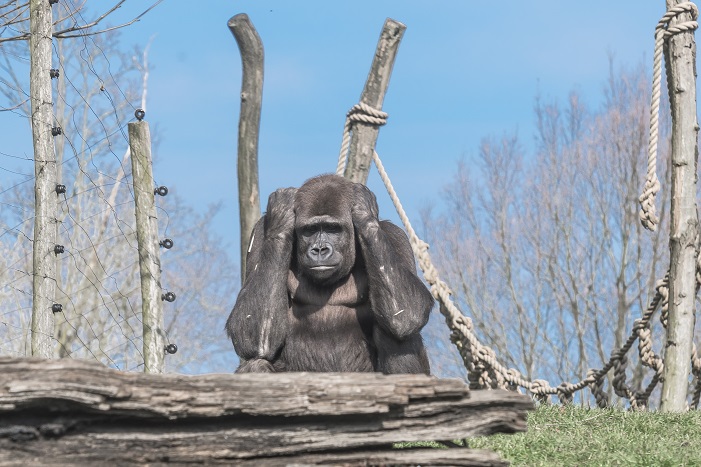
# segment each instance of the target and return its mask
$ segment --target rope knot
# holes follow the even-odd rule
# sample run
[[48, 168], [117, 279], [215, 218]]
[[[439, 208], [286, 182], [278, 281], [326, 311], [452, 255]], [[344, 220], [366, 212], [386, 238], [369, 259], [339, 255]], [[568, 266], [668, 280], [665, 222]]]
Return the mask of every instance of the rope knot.
[[336, 172], [339, 175], [343, 175], [346, 166], [348, 154], [350, 146], [350, 137], [353, 124], [359, 122], [377, 126], [381, 126], [387, 123], [388, 114], [381, 110], [376, 109], [368, 105], [361, 102], [353, 106], [347, 113], [346, 121], [344, 127], [342, 142]]
[[[676, 5], [668, 10], [658, 23], [655, 32], [656, 37], [663, 34], [665, 38], [683, 32], [692, 31], [698, 28], [698, 23], [695, 21], [698, 19], [699, 13], [697, 6], [692, 2], [685, 2]], [[670, 27], [669, 22], [675, 17], [684, 13], [689, 13], [693, 17], [691, 21], [682, 22]]]
[[360, 122], [380, 126], [387, 124], [388, 113], [374, 108], [361, 102], [361, 103], [356, 104], [347, 112], [347, 119], [352, 122]]

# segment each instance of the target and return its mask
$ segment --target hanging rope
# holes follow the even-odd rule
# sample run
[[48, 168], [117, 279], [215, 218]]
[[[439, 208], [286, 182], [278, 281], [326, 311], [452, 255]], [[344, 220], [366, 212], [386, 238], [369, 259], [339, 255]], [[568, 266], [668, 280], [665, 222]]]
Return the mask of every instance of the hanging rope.
[[[660, 379], [663, 368], [662, 359], [653, 353], [650, 338], [650, 320], [660, 305], [666, 306], [668, 294], [668, 275], [658, 282], [656, 294], [641, 318], [637, 320], [630, 335], [624, 345], [614, 351], [606, 364], [599, 370], [589, 370], [587, 377], [576, 383], [563, 383], [554, 388], [545, 380], [527, 381], [514, 369], [508, 369], [499, 363], [493, 350], [481, 344], [473, 332], [472, 320], [463, 314], [452, 301], [450, 287], [439, 278], [437, 270], [431, 261], [428, 251], [428, 244], [417, 236], [392, 185], [378, 154], [374, 152], [373, 161], [409, 237], [414, 254], [426, 280], [430, 284], [433, 296], [441, 302], [440, 308], [467, 369], [472, 388], [484, 387], [505, 388], [509, 386], [525, 388], [541, 401], [545, 401], [549, 395], [557, 395], [563, 403], [571, 402], [574, 393], [588, 386], [592, 391], [599, 405], [609, 402], [603, 392], [603, 379], [611, 369], [615, 369], [613, 384], [616, 393], [629, 400], [634, 409], [645, 405], [650, 394]], [[625, 384], [625, 370], [627, 363], [627, 354], [637, 339], [642, 339], [639, 347], [641, 361], [656, 372], [653, 380], [643, 393], [638, 393]]]
[[363, 103], [358, 103], [348, 111], [346, 121], [344, 127], [342, 143], [338, 161], [336, 173], [343, 176], [348, 158], [348, 153], [350, 146], [350, 140], [353, 124], [359, 122], [379, 126], [385, 125], [388, 117], [387, 113]]
[[[428, 252], [428, 244], [418, 237], [409, 220], [378, 154], [374, 150], [373, 161], [409, 237], [412, 249], [425, 278], [431, 287], [431, 293], [441, 304], [440, 309], [451, 332], [451, 339], [458, 349], [467, 370], [471, 388], [509, 388], [513, 390], [522, 386], [542, 402], [546, 402], [549, 395], [557, 395], [562, 403], [572, 403], [574, 393], [586, 387], [590, 387], [600, 407], [609, 402], [603, 390], [603, 380], [610, 369], [615, 368], [615, 375], [612, 384], [617, 394], [629, 400], [634, 409], [646, 404], [650, 394], [659, 380], [663, 366], [661, 358], [652, 352], [649, 336], [650, 320], [661, 303], [665, 307], [668, 294], [668, 276], [658, 282], [657, 291], [648, 308], [638, 320], [625, 344], [613, 353], [601, 370], [589, 370], [587, 377], [574, 384], [565, 382], [556, 387], [541, 379], [530, 381], [522, 377], [518, 370], [506, 368], [499, 362], [494, 351], [481, 343], [474, 334], [472, 320], [461, 312], [451, 299], [452, 292], [446, 283], [441, 280]], [[345, 169], [352, 126], [355, 121], [378, 125], [386, 124], [387, 114], [363, 104], [357, 104], [348, 113], [344, 128], [343, 141], [336, 172], [341, 176]], [[655, 370], [656, 375], [643, 393], [638, 393], [625, 384], [626, 355], [637, 339], [641, 339], [639, 350], [643, 364]]]
[[[522, 386], [542, 402], [546, 402], [549, 395], [557, 395], [562, 403], [572, 403], [574, 393], [586, 387], [590, 388], [599, 407], [607, 407], [609, 400], [603, 389], [604, 379], [610, 370], [615, 370], [611, 383], [616, 394], [628, 400], [634, 409], [645, 407], [653, 390], [662, 378], [664, 366], [662, 359], [652, 351], [650, 320], [658, 308], [662, 305], [661, 320], [666, 329], [669, 288], [669, 273], [656, 284], [656, 293], [641, 318], [636, 320], [630, 335], [624, 344], [612, 353], [606, 364], [600, 370], [590, 369], [585, 378], [576, 383], [564, 382], [553, 388], [545, 379], [527, 380], [515, 369], [507, 369], [497, 360], [495, 352], [487, 346], [481, 344], [473, 332], [472, 320], [463, 314], [452, 301], [450, 287], [441, 280], [428, 252], [428, 244], [417, 236], [391, 183], [377, 152], [373, 151], [373, 160], [408, 235], [415, 256], [426, 280], [431, 285], [431, 293], [440, 303], [440, 309], [451, 332], [451, 339], [458, 349], [467, 369], [471, 388], [506, 388], [515, 390]], [[640, 218], [646, 229], [655, 230], [658, 220], [655, 210], [654, 198], [660, 187], [656, 173], [661, 77], [661, 62], [664, 40], [674, 34], [698, 29], [698, 10], [692, 2], [686, 2], [678, 5], [668, 11], [657, 25], [654, 59], [653, 87], [650, 117], [650, 136], [648, 152], [648, 169], [644, 191], [639, 199], [641, 206]], [[352, 126], [356, 121], [380, 126], [386, 123], [388, 114], [361, 103], [352, 107], [347, 115], [336, 174], [343, 175], [347, 162]], [[627, 355], [637, 339], [640, 360], [643, 365], [654, 370], [655, 374], [643, 392], [637, 392], [626, 384]], [[691, 357], [692, 371], [697, 380], [692, 397], [692, 407], [697, 408], [701, 395], [701, 357], [694, 347]], [[670, 20], [682, 13], [691, 13], [693, 21], [681, 23], [673, 27], [667, 27]], [[701, 283], [701, 256], [697, 260], [697, 293]]]
[[[653, 74], [650, 113], [650, 123], [647, 172], [643, 192], [639, 198], [641, 207], [640, 218], [642, 225], [649, 230], [655, 231], [659, 220], [657, 216], [654, 202], [661, 185], [656, 174], [659, 121], [659, 112], [661, 88], [662, 60], [664, 41], [672, 35], [697, 29], [698, 8], [691, 1], [679, 4], [667, 11], [658, 23], [655, 32], [655, 43], [653, 59]], [[691, 13], [692, 21], [683, 22], [672, 27], [668, 27], [670, 20], [683, 13]]]

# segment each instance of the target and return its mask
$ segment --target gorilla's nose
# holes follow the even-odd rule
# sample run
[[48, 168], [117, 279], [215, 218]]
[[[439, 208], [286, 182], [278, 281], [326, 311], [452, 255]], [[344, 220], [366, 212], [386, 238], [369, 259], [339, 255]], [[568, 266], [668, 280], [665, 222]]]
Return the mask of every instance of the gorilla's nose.
[[309, 255], [312, 260], [316, 262], [323, 262], [331, 257], [333, 253], [333, 247], [327, 243], [322, 244], [317, 244], [312, 246], [309, 251]]

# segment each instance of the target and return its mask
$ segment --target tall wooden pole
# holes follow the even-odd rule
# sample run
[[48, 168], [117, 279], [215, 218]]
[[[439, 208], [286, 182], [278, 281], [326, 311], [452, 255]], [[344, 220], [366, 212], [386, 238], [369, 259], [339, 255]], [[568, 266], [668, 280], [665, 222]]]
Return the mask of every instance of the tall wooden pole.
[[264, 51], [260, 37], [246, 14], [239, 14], [228, 20], [228, 26], [239, 46], [242, 63], [242, 81], [237, 158], [240, 222], [241, 283], [245, 280], [246, 258], [251, 233], [261, 214], [258, 175], [258, 150], [264, 70]]
[[[671, 36], [665, 43], [665, 53], [672, 118], [672, 181], [670, 244], [670, 278], [668, 336], [665, 348], [664, 381], [661, 398], [661, 410], [679, 412], [687, 410], [687, 397], [695, 319], [696, 273], [699, 227], [696, 200], [696, 185], [698, 154], [698, 125], [696, 111], [696, 70], [695, 65], [696, 47], [693, 32], [685, 32]], [[690, 14], [684, 13], [671, 20], [670, 26], [691, 20]], [[677, 0], [666, 0], [668, 9], [681, 2]]]
[[54, 152], [51, 80], [50, 74], [52, 49], [52, 11], [48, 0], [30, 0], [30, 88], [31, 116], [35, 169], [35, 212], [33, 254], [33, 299], [31, 333], [31, 355], [44, 358], [52, 358], [54, 354], [53, 342], [54, 321], [52, 309], [54, 303], [56, 287], [56, 265], [54, 249], [56, 244], [57, 230], [56, 218], [57, 212], [56, 172], [57, 166]]
[[129, 142], [131, 155], [135, 202], [136, 224], [141, 284], [142, 302], [143, 344], [144, 371], [148, 373], [164, 373], [165, 342], [161, 280], [161, 268], [157, 220], [154, 195], [154, 183], [152, 169], [150, 129], [146, 121], [128, 123]]
[[[359, 101], [381, 111], [383, 102], [388, 87], [394, 63], [400, 42], [406, 29], [405, 25], [388, 17], [382, 30], [368, 77]], [[343, 176], [357, 183], [366, 183], [379, 131], [378, 126], [361, 122], [355, 122], [351, 136], [348, 160]]]

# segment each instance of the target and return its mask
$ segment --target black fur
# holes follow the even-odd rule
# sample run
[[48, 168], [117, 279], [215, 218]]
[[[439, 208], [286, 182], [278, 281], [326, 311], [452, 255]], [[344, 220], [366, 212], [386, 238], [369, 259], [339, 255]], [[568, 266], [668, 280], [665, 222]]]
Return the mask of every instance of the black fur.
[[247, 258], [246, 279], [226, 325], [227, 332], [242, 362], [236, 372], [325, 371], [404, 373], [431, 373], [420, 331], [427, 322], [434, 299], [418, 277], [408, 238], [400, 228], [387, 221], [379, 221], [377, 203], [371, 190], [336, 175], [323, 175], [309, 180], [300, 188], [280, 189], [270, 195], [266, 213], [255, 226]]

